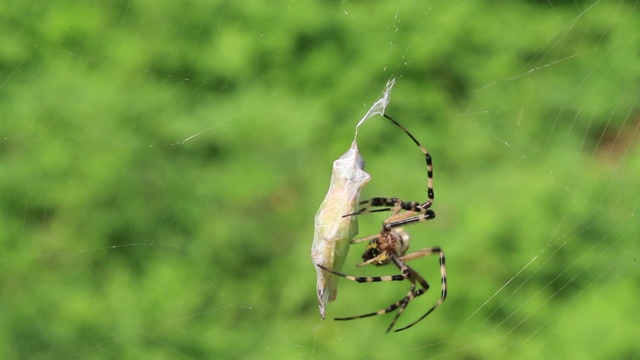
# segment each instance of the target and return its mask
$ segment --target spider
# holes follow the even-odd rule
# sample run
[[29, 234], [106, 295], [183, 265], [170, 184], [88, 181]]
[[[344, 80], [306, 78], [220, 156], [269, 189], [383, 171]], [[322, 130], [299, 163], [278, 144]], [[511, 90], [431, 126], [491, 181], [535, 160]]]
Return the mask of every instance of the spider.
[[393, 264], [400, 270], [401, 274], [384, 276], [366, 277], [357, 277], [330, 270], [320, 265], [319, 267], [336, 275], [359, 283], [363, 283], [408, 280], [411, 284], [408, 292], [403, 298], [383, 309], [366, 314], [348, 317], [335, 318], [335, 320], [351, 320], [384, 314], [398, 310], [394, 318], [386, 331], [388, 333], [394, 326], [396, 322], [411, 300], [424, 294], [431, 287], [426, 280], [412, 268], [405, 264], [405, 262], [426, 256], [438, 254], [441, 274], [441, 295], [435, 304], [422, 316], [407, 326], [395, 330], [396, 332], [408, 329], [422, 320], [445, 300], [447, 293], [445, 261], [445, 255], [440, 247], [430, 247], [406, 254], [409, 246], [409, 236], [402, 226], [435, 219], [435, 212], [430, 209], [434, 201], [432, 160], [430, 155], [424, 147], [411, 133], [385, 113], [384, 117], [392, 122], [411, 138], [425, 156], [427, 171], [427, 191], [428, 199], [425, 203], [403, 201], [397, 198], [374, 197], [360, 202], [364, 207], [354, 213], [343, 215], [343, 217], [354, 216], [369, 213], [392, 211], [391, 215], [383, 221], [381, 233], [353, 240], [352, 243], [369, 242], [362, 256], [363, 261], [356, 266], [362, 266], [373, 264], [377, 266]]

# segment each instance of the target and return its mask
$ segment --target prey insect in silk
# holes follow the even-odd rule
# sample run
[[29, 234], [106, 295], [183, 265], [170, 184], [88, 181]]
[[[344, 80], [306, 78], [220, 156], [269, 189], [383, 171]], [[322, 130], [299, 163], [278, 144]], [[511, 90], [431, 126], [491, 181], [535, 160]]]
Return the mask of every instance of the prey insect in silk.
[[370, 179], [369, 174], [364, 171], [364, 160], [357, 148], [357, 135], [358, 127], [368, 119], [376, 115], [383, 115], [390, 100], [390, 92], [394, 83], [393, 78], [387, 84], [383, 95], [374, 104], [356, 126], [355, 136], [350, 148], [341, 157], [334, 161], [329, 189], [315, 216], [314, 227], [314, 236], [311, 251], [311, 258], [317, 273], [317, 282], [316, 287], [320, 314], [323, 320], [325, 316], [325, 310], [327, 303], [336, 299], [337, 295], [337, 283], [339, 276], [330, 271], [340, 271], [346, 259], [351, 242], [358, 233], [358, 222], [356, 216], [345, 217], [344, 215], [355, 211], [359, 203], [360, 194], [363, 188]]

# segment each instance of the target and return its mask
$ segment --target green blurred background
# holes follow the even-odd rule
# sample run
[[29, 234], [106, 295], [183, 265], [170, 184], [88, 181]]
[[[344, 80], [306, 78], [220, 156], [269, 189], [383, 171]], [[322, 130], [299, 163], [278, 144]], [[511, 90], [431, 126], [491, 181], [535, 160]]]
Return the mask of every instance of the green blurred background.
[[[0, 359], [247, 359], [530, 358], [583, 359], [640, 358], [638, 339], [640, 272], [638, 268], [640, 159], [639, 137], [640, 11], [636, 1], [215, 1], [95, 1], [2, 2], [0, 15]], [[320, 321], [315, 294], [315, 273], [309, 255], [315, 213], [327, 190], [332, 161], [349, 148], [355, 126], [392, 76], [397, 79], [388, 112], [409, 129], [433, 154], [437, 220], [410, 227], [413, 250], [438, 244], [446, 250], [450, 298], [430, 316], [408, 331], [383, 334], [393, 315], [346, 322]], [[424, 159], [404, 135], [380, 117], [362, 126], [358, 143], [373, 179], [362, 196], [392, 196], [418, 201], [426, 199]], [[385, 307], [405, 295], [407, 283], [356, 284], [342, 280], [338, 300], [328, 307], [328, 317], [357, 315]], [[365, 245], [354, 245], [344, 271], [359, 276], [396, 274], [391, 267], [354, 268]], [[438, 298], [437, 289], [414, 301], [399, 320], [400, 327], [416, 319]], [[434, 285], [439, 281], [437, 259], [428, 257], [411, 264]], [[361, 218], [361, 235], [376, 233], [385, 215], [375, 214]]]

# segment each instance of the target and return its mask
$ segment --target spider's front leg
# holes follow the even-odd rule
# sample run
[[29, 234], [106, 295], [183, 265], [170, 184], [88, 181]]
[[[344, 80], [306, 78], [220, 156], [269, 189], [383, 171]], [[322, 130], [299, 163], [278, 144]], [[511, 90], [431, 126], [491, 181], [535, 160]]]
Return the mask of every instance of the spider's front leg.
[[395, 210], [391, 217], [402, 210], [418, 213], [421, 213], [430, 208], [432, 204], [431, 199], [424, 203], [414, 202], [406, 202], [396, 198], [375, 197], [367, 200], [360, 201], [358, 205], [366, 205], [359, 210], [353, 213], [343, 215], [342, 217], [355, 216], [367, 213], [374, 213]]
[[408, 211], [403, 213], [391, 215], [383, 224], [383, 228], [387, 229], [391, 229], [400, 227], [418, 222], [426, 221], [434, 219], [436, 215], [434, 211], [430, 209], [425, 209], [423, 213], [410, 212]]

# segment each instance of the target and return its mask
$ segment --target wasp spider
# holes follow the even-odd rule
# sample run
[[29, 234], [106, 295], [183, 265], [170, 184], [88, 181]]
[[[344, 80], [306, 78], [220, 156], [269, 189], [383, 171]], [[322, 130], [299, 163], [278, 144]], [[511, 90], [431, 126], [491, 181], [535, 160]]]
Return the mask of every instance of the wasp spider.
[[424, 147], [413, 135], [397, 122], [386, 114], [382, 115], [392, 122], [411, 138], [425, 156], [427, 171], [427, 201], [423, 203], [417, 202], [408, 202], [395, 198], [376, 197], [359, 202], [365, 206], [358, 211], [344, 216], [356, 216], [367, 213], [391, 211], [391, 215], [382, 223], [381, 233], [353, 240], [352, 243], [369, 242], [367, 247], [362, 256], [363, 261], [356, 266], [364, 266], [370, 264], [378, 266], [393, 264], [400, 270], [401, 274], [385, 276], [369, 277], [357, 277], [330, 270], [318, 264], [319, 267], [336, 275], [356, 282], [363, 283], [408, 280], [411, 284], [408, 292], [403, 298], [385, 308], [378, 311], [356, 316], [336, 318], [334, 320], [350, 320], [385, 314], [397, 310], [396, 315], [387, 329], [388, 333], [392, 328], [411, 300], [424, 294], [430, 287], [429, 283], [419, 274], [405, 263], [412, 260], [435, 254], [439, 255], [439, 259], [441, 279], [441, 294], [436, 303], [419, 318], [411, 323], [395, 331], [401, 331], [411, 327], [426, 317], [445, 300], [447, 293], [445, 261], [445, 256], [440, 247], [430, 247], [406, 254], [409, 246], [409, 235], [403, 230], [403, 226], [434, 219], [436, 214], [430, 209], [434, 201], [432, 158]]

